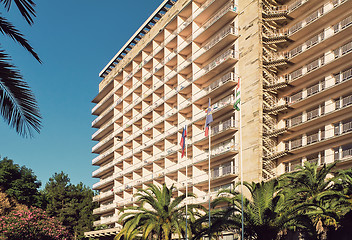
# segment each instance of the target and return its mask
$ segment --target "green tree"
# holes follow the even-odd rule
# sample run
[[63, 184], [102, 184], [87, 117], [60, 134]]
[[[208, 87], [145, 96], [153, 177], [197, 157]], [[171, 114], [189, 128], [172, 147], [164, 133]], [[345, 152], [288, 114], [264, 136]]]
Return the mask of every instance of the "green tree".
[[82, 239], [84, 236], [84, 232], [92, 229], [93, 222], [97, 218], [92, 215], [93, 209], [97, 207], [97, 204], [92, 202], [92, 200], [94, 193], [91, 189], [80, 183], [76, 185], [70, 183], [70, 179], [68, 175], [62, 172], [60, 173], [55, 173], [46, 184], [43, 193], [45, 196], [47, 203], [45, 208], [49, 215], [56, 217], [66, 226], [75, 239]]
[[296, 197], [289, 200], [291, 205], [306, 203], [314, 207], [305, 210], [304, 213], [309, 215], [318, 234], [318, 239], [326, 239], [329, 230], [334, 231], [339, 225], [339, 221], [347, 212], [350, 208], [350, 204], [348, 202], [345, 194], [338, 187], [337, 177], [329, 176], [333, 174], [332, 170], [336, 164], [324, 165], [321, 167], [316, 166], [318, 165], [306, 162], [304, 166], [299, 169], [298, 171], [283, 175], [282, 178], [287, 193], [293, 194]]
[[4, 192], [10, 197], [16, 199], [20, 203], [29, 206], [36, 206], [40, 207], [41, 203], [41, 196], [38, 190], [41, 185], [41, 183], [34, 174], [32, 170], [24, 166], [19, 166], [18, 164], [14, 164], [13, 160], [7, 158], [3, 158], [0, 162], [0, 189]]
[[[186, 218], [185, 214], [186, 212], [185, 206], [180, 203], [186, 198], [186, 194], [173, 198], [173, 192], [177, 189], [172, 185], [169, 189], [165, 184], [160, 187], [152, 184], [146, 189], [140, 189], [136, 195], [140, 204], [140, 207], [132, 207], [126, 208], [120, 218], [120, 222], [123, 224], [123, 228], [119, 234], [115, 238], [115, 240], [124, 239], [138, 239], [139, 237], [142, 239], [150, 239], [167, 240], [171, 239], [172, 234], [177, 234], [180, 238], [185, 236], [186, 228], [185, 220]], [[199, 210], [205, 210], [201, 206], [192, 204], [188, 206], [188, 217], [191, 222], [199, 215]], [[187, 234], [191, 239], [192, 234], [190, 225], [188, 225]], [[189, 197], [194, 197], [191, 193]]]
[[[284, 235], [287, 230], [291, 230], [306, 229], [309, 225], [309, 218], [299, 214], [301, 209], [307, 207], [302, 204], [294, 205], [287, 205], [287, 199], [293, 196], [284, 195], [280, 186], [278, 180], [274, 179], [266, 182], [254, 183], [249, 183], [245, 182], [244, 185], [250, 194], [249, 198], [243, 195], [243, 204], [244, 234], [246, 239], [265, 240], [275, 240], [280, 236]], [[224, 209], [215, 209], [212, 213], [212, 219], [210, 232], [214, 234], [223, 231], [230, 230], [241, 234], [241, 216], [242, 212], [241, 203], [241, 194], [235, 190], [224, 190], [219, 193], [219, 197], [212, 202], [213, 207], [224, 207]], [[208, 234], [208, 231], [203, 231], [203, 233], [197, 235], [197, 238]]]
[[[9, 56], [5, 53], [3, 49], [0, 49], [0, 112], [5, 122], [15, 129], [21, 136], [32, 136], [34, 130], [39, 132], [41, 127], [41, 118], [35, 98], [27, 83], [23, 79], [19, 71], [10, 61]], [[7, 36], [25, 48], [37, 61], [41, 63], [40, 58], [19, 30], [7, 20], [4, 16], [0, 15], [0, 31], [3, 35]], [[6, 11], [10, 10], [11, 6], [16, 5], [17, 8], [29, 25], [33, 24], [33, 19], [35, 16], [35, 3], [31, 0], [0, 0], [0, 3], [4, 5]]]

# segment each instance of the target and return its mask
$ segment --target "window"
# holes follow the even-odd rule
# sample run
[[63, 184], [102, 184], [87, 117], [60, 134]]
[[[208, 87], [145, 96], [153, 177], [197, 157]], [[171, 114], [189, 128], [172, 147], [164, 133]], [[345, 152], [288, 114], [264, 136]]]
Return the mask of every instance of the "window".
[[307, 88], [307, 96], [310, 96], [318, 92], [319, 92], [319, 86], [320, 84], [318, 83], [314, 85]]
[[315, 118], [319, 116], [320, 108], [320, 106], [318, 106], [314, 108], [307, 111], [307, 120], [310, 120]]
[[302, 114], [300, 114], [291, 118], [291, 126], [294, 126], [299, 124], [302, 123]]
[[342, 81], [344, 81], [350, 79], [352, 76], [352, 68], [351, 68], [347, 70], [346, 69], [343, 73], [342, 71]]
[[347, 119], [349, 120], [344, 120], [342, 123], [342, 132], [344, 133], [348, 132], [352, 130], [352, 119]]
[[302, 91], [295, 93], [290, 97], [290, 102], [293, 103], [302, 99]]
[[224, 175], [231, 174], [231, 162], [229, 162], [225, 164], [222, 166], [222, 174]]
[[302, 166], [302, 160], [300, 157], [299, 159], [293, 160], [289, 162], [286, 162], [285, 165], [285, 172], [291, 172], [297, 170], [298, 170], [299, 167]]
[[291, 149], [293, 149], [298, 148], [302, 146], [302, 136], [299, 137], [295, 139], [292, 139], [291, 142]]

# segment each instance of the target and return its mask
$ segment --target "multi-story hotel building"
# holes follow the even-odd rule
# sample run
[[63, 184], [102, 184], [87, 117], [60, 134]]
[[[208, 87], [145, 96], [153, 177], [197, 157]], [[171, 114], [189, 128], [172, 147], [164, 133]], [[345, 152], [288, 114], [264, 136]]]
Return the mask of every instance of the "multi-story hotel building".
[[[210, 173], [211, 185], [210, 190], [214, 195], [218, 189], [230, 187], [239, 179], [239, 171], [243, 170], [243, 180], [256, 181], [266, 180], [292, 170], [306, 161], [322, 164], [337, 161], [340, 167], [352, 167], [352, 0], [165, 0], [112, 59], [100, 74], [99, 94], [93, 100], [96, 105], [91, 112], [98, 117], [91, 124], [97, 130], [91, 138], [97, 142], [92, 151], [97, 154], [91, 163], [99, 167], [92, 175], [100, 180], [92, 187], [100, 193], [92, 199], [101, 205], [93, 213], [101, 216], [95, 225], [107, 225], [108, 229], [85, 233], [89, 237], [100, 237], [114, 235], [118, 230], [119, 210], [137, 203], [134, 195], [139, 188], [145, 188], [149, 183], [175, 185], [178, 190], [175, 194], [183, 194], [188, 183], [188, 190], [198, 196], [193, 202], [202, 203], [208, 201], [208, 178]], [[211, 124], [211, 151], [203, 127], [210, 98], [214, 120]], [[182, 129], [187, 124], [187, 157], [181, 158], [180, 142]], [[234, 110], [234, 92], [240, 78], [241, 85], [241, 112]], [[243, 167], [238, 163], [242, 153]], [[209, 153], [211, 159], [209, 172], [208, 165]], [[240, 137], [240, 115], [242, 129]]]

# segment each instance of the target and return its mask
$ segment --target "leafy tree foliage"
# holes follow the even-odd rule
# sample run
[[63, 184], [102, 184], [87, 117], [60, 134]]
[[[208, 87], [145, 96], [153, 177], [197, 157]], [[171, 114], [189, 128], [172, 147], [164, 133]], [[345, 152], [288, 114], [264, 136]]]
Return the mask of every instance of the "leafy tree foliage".
[[5, 193], [0, 191], [0, 216], [3, 216], [8, 214], [12, 211], [15, 210], [26, 210], [29, 208], [25, 205], [19, 204], [15, 199], [11, 198]]
[[34, 174], [32, 170], [24, 166], [19, 166], [18, 164], [14, 164], [13, 160], [7, 158], [3, 158], [0, 162], [0, 189], [4, 192], [10, 197], [16, 199], [19, 203], [24, 204], [28, 206], [41, 206], [41, 196], [38, 190], [41, 185], [41, 183]]
[[[15, 129], [17, 133], [23, 136], [32, 136], [33, 130], [39, 133], [41, 126], [41, 118], [35, 98], [27, 83], [23, 79], [19, 71], [10, 61], [9, 56], [5, 53], [3, 49], [0, 49], [0, 112], [5, 122]], [[25, 48], [37, 61], [41, 63], [41, 61], [39, 57], [32, 47], [24, 37], [21, 32], [4, 17], [0, 14], [0, 31], [3, 35], [7, 36]], [[11, 7], [15, 5], [21, 14], [29, 25], [33, 24], [33, 19], [35, 16], [35, 3], [31, 0], [0, 0], [0, 4], [4, 5], [6, 11], [9, 11]]]
[[13, 211], [8, 215], [0, 217], [0, 240], [24, 239], [29, 240], [35, 240], [39, 239], [44, 240], [60, 240], [69, 239], [70, 235], [64, 226], [57, 219], [50, 217], [42, 210], [38, 208], [32, 208], [24, 210]]
[[[136, 196], [141, 205], [138, 207], [132, 207], [126, 208], [120, 219], [123, 224], [123, 229], [115, 238], [115, 240], [124, 239], [148, 239], [167, 240], [171, 239], [172, 234], [185, 237], [186, 227], [185, 221], [186, 217], [186, 210], [185, 205], [181, 205], [181, 202], [186, 198], [186, 194], [173, 198], [172, 193], [176, 189], [173, 185], [169, 188], [164, 185], [160, 187], [156, 185], [151, 184], [148, 189], [140, 189]], [[188, 217], [191, 223], [198, 215], [199, 218], [199, 210], [206, 210], [198, 205], [190, 204], [188, 207]], [[191, 228], [188, 224], [187, 233], [189, 239], [192, 235]], [[189, 197], [194, 197], [191, 193]]]
[[[249, 197], [243, 196], [243, 203], [244, 233], [246, 239], [265, 240], [275, 240], [278, 236], [283, 235], [288, 230], [305, 229], [309, 222], [309, 218], [299, 214], [301, 209], [308, 207], [302, 204], [291, 206], [286, 202], [291, 196], [284, 195], [280, 186], [278, 180], [274, 179], [270, 181], [257, 183], [250, 183], [244, 182], [244, 185], [250, 193]], [[242, 218], [241, 195], [238, 191], [232, 190], [224, 190], [219, 193], [219, 197], [212, 202], [213, 207], [224, 207], [212, 210], [210, 234], [218, 234], [222, 231], [233, 231], [240, 234]], [[205, 229], [196, 235], [196, 240], [203, 236], [209, 234], [209, 230]], [[208, 220], [208, 215], [203, 219], [198, 219], [201, 221]]]
[[337, 177], [331, 177], [332, 171], [336, 164], [326, 165], [325, 164], [320, 168], [315, 164], [311, 164], [307, 161], [304, 166], [298, 171], [287, 174], [282, 177], [282, 181], [286, 192], [294, 195], [295, 197], [290, 200], [290, 204], [294, 205], [304, 203], [309, 204], [315, 208], [307, 209], [303, 212], [311, 217], [310, 218], [317, 232], [319, 239], [326, 239], [329, 230], [333, 231], [338, 228], [340, 219], [349, 211], [351, 206], [348, 202], [345, 193], [339, 189], [344, 188], [338, 181], [339, 178], [346, 179], [341, 176]]
[[55, 173], [46, 184], [43, 193], [46, 199], [46, 205], [45, 209], [50, 216], [54, 216], [64, 223], [62, 224], [67, 227], [70, 233], [77, 239], [83, 238], [83, 233], [92, 229], [92, 224], [96, 217], [92, 215], [92, 210], [98, 206], [92, 202], [92, 197], [94, 196], [94, 192], [89, 188], [80, 183], [76, 185], [71, 184], [68, 175], [62, 172], [60, 173]]

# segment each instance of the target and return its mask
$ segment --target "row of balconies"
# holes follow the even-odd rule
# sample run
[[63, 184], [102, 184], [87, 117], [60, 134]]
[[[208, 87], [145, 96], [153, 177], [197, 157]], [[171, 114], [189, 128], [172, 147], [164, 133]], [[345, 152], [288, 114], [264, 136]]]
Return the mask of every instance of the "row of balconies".
[[[229, 21], [230, 21], [236, 16], [237, 12], [237, 5], [235, 5], [233, 1], [229, 1], [228, 3], [219, 10], [211, 17], [198, 29], [193, 33], [194, 39], [196, 39], [200, 36], [205, 34], [206, 30], [211, 28], [212, 26], [216, 29], [217, 28], [218, 29], [222, 26], [215, 26], [213, 25], [217, 22], [223, 22], [222, 25], [223, 25]], [[221, 18], [226, 17], [227, 14], [230, 14], [228, 21], [219, 21], [219, 19], [223, 19]]]
[[[336, 109], [337, 108], [333, 109], [330, 107], [333, 107], [332, 104], [326, 106], [323, 102], [323, 104], [315, 106], [314, 107], [307, 110], [288, 119], [286, 119], [286, 127], [290, 128], [303, 123], [311, 120], [315, 118], [319, 117]], [[331, 110], [325, 111], [326, 108]]]
[[[309, 97], [322, 91], [325, 89], [325, 79], [320, 81], [319, 81], [313, 85], [310, 86], [301, 90], [302, 91], [297, 92], [286, 98], [286, 103], [292, 104], [305, 98]], [[326, 86], [329, 87], [331, 86]]]
[[[177, 144], [172, 147], [169, 147], [166, 151], [156, 154], [147, 158], [143, 162], [137, 163], [130, 167], [126, 171], [128, 172], [121, 172], [121, 174], [124, 174], [132, 172], [139, 168], [151, 163], [155, 159], [172, 154], [180, 150], [180, 148]], [[211, 135], [215, 136], [218, 134], [225, 133], [226, 130], [237, 127], [237, 123], [232, 115], [231, 119], [224, 120], [211, 127], [212, 128]], [[125, 158], [118, 158], [103, 166], [93, 172], [92, 175], [93, 177], [97, 176], [101, 173], [113, 168], [114, 166]], [[162, 139], [165, 136], [159, 135], [157, 137], [149, 140], [145, 144], [133, 149], [134, 152], [138, 152], [144, 149], [149, 147]], [[193, 137], [193, 143], [201, 140], [205, 139], [204, 131]], [[187, 138], [187, 142], [188, 144], [192, 143], [192, 138]], [[128, 154], [124, 154], [124, 157], [132, 156], [132, 151]]]
[[[314, 28], [316, 24], [312, 24], [314, 23], [319, 19], [331, 14], [330, 13], [337, 7], [348, 1], [337, 1], [338, 3], [336, 4], [332, 2], [328, 2], [302, 20], [296, 23], [292, 26], [288, 28], [284, 28], [275, 30], [266, 29], [265, 34], [268, 38], [277, 38], [281, 37], [286, 36], [294, 37], [294, 41], [304, 33], [299, 34], [295, 34], [301, 31], [300, 30], [306, 29], [308, 27]], [[275, 8], [271, 11], [280, 11], [288, 13], [288, 8], [284, 7], [280, 7], [276, 10]], [[299, 4], [296, 6], [301, 6], [304, 4]], [[297, 7], [293, 7], [292, 9], [297, 9]], [[338, 10], [343, 12], [343, 9]], [[303, 1], [306, 2], [310, 2], [308, 1]], [[291, 5], [294, 6], [295, 4]]]
[[323, 151], [308, 155], [307, 156], [292, 160], [284, 163], [285, 167], [285, 173], [290, 172], [298, 170], [303, 164], [303, 162], [308, 161], [313, 164], [317, 164], [319, 166], [324, 164], [325, 162], [325, 155], [324, 151]]
[[334, 148], [334, 160], [337, 161], [344, 161], [348, 159], [352, 158], [352, 145], [351, 143], [349, 144], [341, 145], [341, 146]]
[[[228, 50], [213, 61], [203, 69], [197, 72], [197, 77], [198, 79], [203, 75], [210, 72], [212, 70], [231, 57], [238, 58], [238, 53], [232, 50]], [[118, 114], [114, 116], [114, 118], [109, 121], [102, 126], [97, 132], [93, 134], [92, 138], [94, 139], [99, 133], [103, 132], [105, 128], [106, 128], [119, 118], [125, 113], [132, 109], [139, 101], [144, 101], [142, 100], [148, 96], [144, 96], [143, 98], [140, 98], [138, 102], [135, 102], [135, 104], [131, 104]], [[152, 106], [145, 110], [143, 111], [149, 111], [142, 114], [146, 114], [154, 108], [156, 107], [166, 99], [159, 98], [160, 103], [156, 102], [155, 102], [153, 108]], [[117, 102], [106, 110], [105, 113], [106, 114], [116, 107], [121, 101], [123, 99], [119, 99]], [[184, 81], [183, 87], [181, 83], [180, 89], [190, 84], [190, 82], [188, 81]], [[97, 119], [93, 121], [94, 124], [104, 116], [103, 113], [102, 115], [97, 118]], [[177, 90], [175, 91], [171, 91], [171, 93], [166, 97], [172, 97], [172, 93], [176, 94]], [[129, 94], [133, 92], [131, 88]], [[160, 82], [160, 85], [162, 85], [162, 82]], [[131, 118], [131, 122], [134, 121]], [[130, 122], [129, 125], [131, 124]]]
[[334, 124], [334, 134], [335, 136], [338, 135], [346, 133], [351, 131], [352, 129], [352, 119], [350, 118], [351, 119], [344, 120]]
[[285, 141], [285, 149], [286, 151], [290, 151], [299, 148], [315, 143], [320, 142], [324, 140], [329, 140], [334, 139], [339, 136], [343, 136], [345, 137], [350, 133], [352, 129], [351, 127], [352, 121], [349, 119], [344, 121], [337, 126], [335, 123], [334, 128], [324, 127], [308, 132], [289, 140]]
[[[126, 139], [122, 141], [112, 148], [109, 149], [105, 152], [101, 153], [101, 155], [92, 160], [93, 164], [104, 158], [106, 156], [122, 146], [127, 143], [127, 140], [130, 141], [141, 134], [142, 134], [142, 131], [139, 131], [137, 136], [137, 133], [134, 133]], [[213, 111], [215, 113], [223, 108], [232, 104], [234, 100], [234, 96], [232, 94], [220, 100], [212, 105]], [[206, 115], [205, 111], [201, 111], [199, 112], [193, 116], [193, 122], [196, 122], [202, 120]], [[175, 128], [169, 132], [168, 132], [160, 134], [160, 140], [172, 134], [178, 130]], [[161, 118], [156, 119], [155, 124], [153, 121], [153, 125], [150, 125], [150, 127], [151, 128], [157, 124], [161, 122], [166, 120], [164, 115], [159, 117]], [[118, 134], [123, 131], [126, 127], [122, 128], [120, 128], [113, 134]], [[156, 141], [156, 139], [152, 140], [151, 139], [150, 145], [154, 144]], [[94, 147], [93, 146], [93, 151], [97, 148], [101, 146], [102, 145], [98, 145]], [[181, 123], [180, 123], [178, 127], [179, 129], [183, 127]], [[109, 140], [104, 140], [104, 144], [107, 141]], [[190, 119], [190, 124], [192, 121], [192, 119]], [[149, 126], [145, 126], [148, 128]], [[149, 146], [144, 146], [147, 147]]]
[[[98, 189], [106, 185], [110, 182], [119, 177], [121, 177], [132, 172], [134, 172], [138, 169], [142, 168], [145, 166], [150, 164], [156, 160], [163, 158], [167, 155], [167, 150], [154, 155], [149, 158], [144, 160], [114, 174], [106, 178], [101, 180], [93, 185], [93, 189]], [[127, 184], [125, 188], [134, 186], [139, 184], [142, 182], [147, 182], [154, 179], [165, 175], [166, 174], [176, 171], [179, 169], [184, 168], [186, 164], [192, 164], [192, 161], [188, 162], [182, 162], [173, 164], [164, 169], [157, 171], [139, 179], [132, 184]], [[230, 139], [212, 147], [211, 152], [211, 158], [215, 158], [220, 155], [228, 152], [232, 152], [236, 153], [237, 151], [236, 145], [234, 139]], [[193, 157], [193, 164], [203, 161], [208, 160], [208, 151], [202, 151], [204, 152]], [[175, 145], [175, 148], [180, 149], [179, 145]], [[124, 160], [120, 159], [116, 163]]]
[[109, 225], [119, 221], [119, 216], [110, 216], [108, 217], [101, 217], [101, 219], [93, 222], [93, 226], [105, 225]]
[[[123, 80], [121, 84], [114, 88], [116, 90], [123, 85], [136, 73], [143, 67], [143, 65], [147, 64], [148, 62], [156, 53], [151, 56], [144, 60], [143, 63], [138, 64]], [[153, 70], [150, 70], [149, 75], [147, 74], [143, 79], [147, 79], [160, 69], [164, 64], [164, 63], [168, 61], [175, 56], [175, 52], [171, 52], [168, 56], [165, 57], [165, 60], [163, 60], [158, 64], [157, 64]], [[101, 106], [103, 105], [103, 103], [110, 97], [104, 97], [100, 103], [95, 107], [93, 108], [92, 113], [94, 114], [97, 109]], [[167, 75], [165, 79], [171, 79], [172, 77], [170, 74], [171, 73], [175, 74], [175, 71], [171, 71], [168, 76]], [[132, 87], [136, 88], [139, 86], [137, 81]], [[237, 29], [233, 28], [232, 27], [231, 32], [227, 33], [227, 34], [231, 33], [235, 33], [234, 31]], [[184, 62], [188, 62], [190, 63], [189, 59]], [[201, 48], [206, 50], [210, 48]], [[111, 93], [107, 94], [110, 96]], [[123, 95], [127, 95], [129, 94], [125, 94]], [[217, 36], [214, 37], [217, 38]], [[189, 42], [191, 41], [186, 41]]]
[[[332, 95], [332, 99], [323, 104], [323, 111], [326, 106], [326, 112], [329, 113], [349, 105], [350, 101], [346, 89], [350, 88], [351, 83], [350, 80], [352, 77], [352, 68], [348, 68], [337, 73], [333, 75], [326, 76], [321, 80], [312, 85], [309, 86], [298, 92], [293, 93], [291, 96], [286, 97], [286, 103], [292, 108], [298, 109], [305, 106], [307, 104], [318, 101], [321, 97], [325, 97], [328, 95]], [[298, 124], [302, 122], [302, 118], [300, 117], [301, 113], [297, 115], [296, 121], [293, 116], [291, 119]], [[341, 99], [335, 97], [340, 90], [341, 94]], [[288, 127], [292, 126], [289, 122]]]
[[285, 150], [289, 151], [300, 147], [304, 146], [320, 141], [324, 140], [325, 138], [326, 131], [323, 129], [321, 128], [303, 135], [287, 141], [285, 143]]
[[[351, 52], [352, 48], [352, 43], [350, 42], [342, 46], [335, 49], [334, 51], [326, 53], [322, 56], [321, 56], [307, 64], [303, 66], [284, 76], [286, 81], [292, 82], [306, 75], [307, 75], [315, 70], [317, 70], [323, 66], [334, 62], [338, 59], [348, 55]], [[317, 74], [319, 73], [315, 73], [315, 75]]]
[[[336, 161], [341, 161], [341, 162], [349, 160], [352, 158], [352, 143], [347, 144], [341, 145], [332, 149], [329, 149], [311, 154], [308, 155], [300, 158], [288, 161], [284, 163], [285, 167], [285, 172], [290, 172], [298, 170], [299, 167], [302, 166], [305, 161], [308, 161], [313, 164], [317, 164], [319, 166], [323, 165], [325, 163], [330, 163], [333, 161], [338, 162]], [[331, 150], [332, 150], [333, 153], [328, 155], [324, 152], [331, 152]]]

